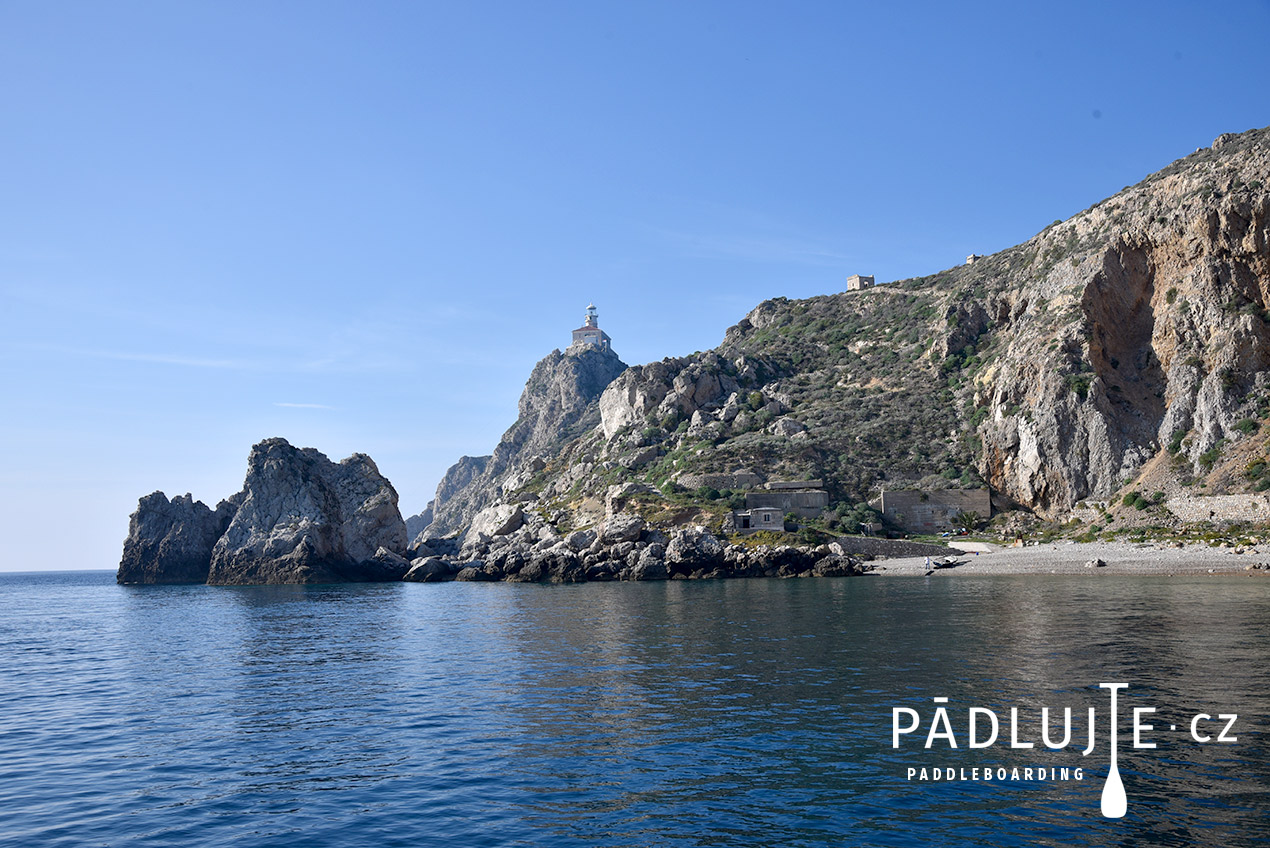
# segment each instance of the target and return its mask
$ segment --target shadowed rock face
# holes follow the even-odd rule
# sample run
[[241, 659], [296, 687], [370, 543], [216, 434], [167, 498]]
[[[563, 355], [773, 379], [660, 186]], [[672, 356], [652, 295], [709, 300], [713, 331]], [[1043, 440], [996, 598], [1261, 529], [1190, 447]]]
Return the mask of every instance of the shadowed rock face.
[[407, 544], [405, 524], [399, 513], [397, 493], [368, 456], [358, 453], [336, 464], [312, 448], [295, 448], [282, 439], [267, 439], [252, 448], [242, 501], [233, 519], [212, 550], [209, 584], [308, 583], [386, 579], [374, 557], [380, 546], [396, 554], [404, 554]]
[[232, 500], [222, 501], [214, 512], [200, 501], [196, 501], [188, 494], [169, 499], [161, 492], [155, 492], [140, 499], [137, 510], [131, 515], [128, 535], [117, 575], [119, 584], [204, 583], [208, 579], [212, 549], [228, 525], [237, 507]]

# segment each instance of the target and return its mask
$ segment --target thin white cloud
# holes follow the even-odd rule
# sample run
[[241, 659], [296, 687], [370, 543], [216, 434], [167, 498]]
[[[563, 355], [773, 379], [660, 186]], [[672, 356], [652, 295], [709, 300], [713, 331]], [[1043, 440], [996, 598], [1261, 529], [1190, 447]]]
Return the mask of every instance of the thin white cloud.
[[323, 404], [309, 403], [275, 402], [273, 405], [277, 407], [303, 409], [333, 410], [337, 408]]

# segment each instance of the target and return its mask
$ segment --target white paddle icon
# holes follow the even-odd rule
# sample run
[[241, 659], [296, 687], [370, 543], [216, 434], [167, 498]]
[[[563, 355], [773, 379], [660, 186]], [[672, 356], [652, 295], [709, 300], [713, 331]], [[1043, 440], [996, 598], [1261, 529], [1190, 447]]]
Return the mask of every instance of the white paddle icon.
[[1117, 756], [1116, 727], [1117, 723], [1116, 706], [1117, 689], [1127, 688], [1127, 683], [1099, 683], [1100, 688], [1108, 688], [1110, 692], [1110, 762], [1108, 775], [1101, 795], [1101, 812], [1105, 818], [1121, 818], [1127, 813], [1127, 798], [1117, 765]]

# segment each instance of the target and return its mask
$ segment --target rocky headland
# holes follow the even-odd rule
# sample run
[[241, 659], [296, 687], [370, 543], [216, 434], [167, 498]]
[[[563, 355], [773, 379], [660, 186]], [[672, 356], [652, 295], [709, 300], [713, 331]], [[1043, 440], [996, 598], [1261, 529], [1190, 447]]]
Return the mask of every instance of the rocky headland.
[[[134, 515], [119, 576], [122, 583], [206, 579], [210, 582], [311, 582], [332, 579], [583, 581], [862, 573], [865, 557], [888, 555], [848, 536], [879, 520], [876, 497], [881, 490], [990, 489], [993, 512], [1051, 524], [1077, 521], [1094, 537], [1121, 526], [1201, 524], [1221, 530], [1227, 498], [1252, 516], [1270, 483], [1270, 138], [1269, 128], [1227, 135], [1065, 221], [1056, 221], [1025, 243], [932, 275], [802, 300], [774, 299], [761, 303], [727, 332], [715, 350], [628, 368], [609, 348], [577, 343], [538, 362], [520, 399], [518, 418], [489, 456], [464, 457], [447, 471], [426, 511], [402, 523], [392, 488], [366, 456], [335, 463], [272, 439], [254, 448], [245, 489], [213, 510], [188, 498], [146, 497]], [[732, 517], [756, 482], [815, 481], [830, 501], [824, 514], [771, 534], [738, 536]]]
[[[536, 472], [501, 478], [497, 491], [472, 478], [485, 495], [479, 506], [514, 503], [560, 527], [591, 527], [605, 518], [604, 495], [614, 484], [646, 487], [638, 512], [658, 526], [698, 523], [725, 534], [727, 515], [745, 480], [818, 480], [829, 493], [830, 509], [819, 530], [850, 533], [869, 513], [880, 489], [989, 488], [995, 510], [1057, 523], [1087, 511], [1090, 524], [1175, 521], [1172, 505], [1213, 495], [1252, 495], [1270, 487], [1270, 370], [1270, 128], [1227, 135], [1065, 221], [1056, 221], [1026, 243], [920, 278], [801, 300], [773, 299], [758, 305], [711, 351], [630, 368], [613, 378], [592, 406], [599, 425], [581, 434], [561, 432], [521, 449], [508, 445], [503, 463]], [[455, 500], [449, 518], [429, 532], [456, 533], [480, 511]]]

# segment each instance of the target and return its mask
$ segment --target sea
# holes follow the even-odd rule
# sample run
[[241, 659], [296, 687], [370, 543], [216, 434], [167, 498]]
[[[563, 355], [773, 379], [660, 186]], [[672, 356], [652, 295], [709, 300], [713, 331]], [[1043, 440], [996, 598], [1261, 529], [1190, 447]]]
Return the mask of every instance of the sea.
[[[5, 846], [659, 846], [1266, 846], [1270, 839], [1270, 580], [1245, 575], [1129, 578], [1103, 575], [874, 577], [549, 585], [456, 583], [247, 587], [117, 587], [110, 571], [0, 574], [0, 845]], [[1128, 807], [1122, 818], [1105, 818], [1100, 806], [1114, 751]]]

